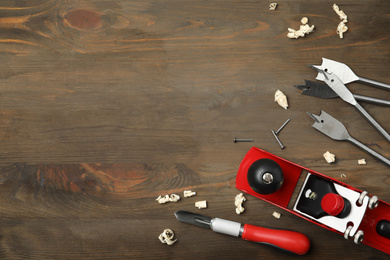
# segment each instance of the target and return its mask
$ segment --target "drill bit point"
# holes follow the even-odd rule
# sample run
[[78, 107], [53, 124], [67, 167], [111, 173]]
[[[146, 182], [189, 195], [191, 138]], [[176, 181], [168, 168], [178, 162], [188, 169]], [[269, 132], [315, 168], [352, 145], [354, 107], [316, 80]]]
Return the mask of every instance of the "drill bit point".
[[320, 120], [318, 120], [317, 116], [308, 112], [307, 113], [316, 123], [320, 123]]
[[295, 87], [302, 90], [306, 90], [310, 88], [305, 85], [292, 85]]
[[308, 67], [313, 69], [319, 72], [324, 71], [319, 67], [321, 66], [315, 65], [307, 65]]
[[324, 70], [319, 67], [321, 66], [312, 65], [308, 65], [308, 67], [312, 68], [318, 72], [323, 74], [326, 79], [328, 79], [328, 78], [327, 74], [331, 74], [327, 71], [327, 69]]

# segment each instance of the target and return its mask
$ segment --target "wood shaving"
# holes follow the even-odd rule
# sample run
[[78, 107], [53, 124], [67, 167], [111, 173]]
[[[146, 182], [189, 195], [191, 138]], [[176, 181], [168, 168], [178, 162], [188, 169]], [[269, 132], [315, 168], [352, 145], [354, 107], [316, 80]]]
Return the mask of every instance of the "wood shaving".
[[160, 195], [156, 200], [159, 202], [157, 203], [163, 204], [167, 203], [167, 201], [168, 203], [170, 198], [169, 195], [162, 196]]
[[195, 202], [195, 207], [199, 208], [197, 209], [202, 209], [207, 208], [207, 201], [205, 200], [201, 201], [199, 201]]
[[295, 30], [290, 28], [288, 28], [288, 32], [287, 37], [290, 38], [294, 38], [296, 39], [300, 37], [304, 37], [305, 35], [310, 33], [313, 31], [314, 31], [315, 26], [314, 25], [310, 26], [306, 23], [308, 23], [308, 18], [306, 17], [304, 17], [301, 19], [302, 25], [300, 25], [300, 29], [299, 30]]
[[246, 202], [246, 197], [242, 194], [244, 193], [239, 193], [241, 194], [236, 195], [234, 205], [235, 203], [236, 209], [237, 210], [235, 210], [237, 214], [241, 214], [245, 209], [242, 205], [245, 200]]
[[303, 17], [301, 20], [301, 22], [304, 26], [305, 25], [308, 23], [308, 18], [307, 17]]
[[274, 101], [275, 102], [276, 102], [282, 107], [285, 109], [289, 108], [288, 107], [288, 103], [286, 95], [282, 92], [282, 91], [278, 90], [275, 92]]
[[366, 159], [359, 159], [358, 162], [359, 165], [363, 165], [367, 164], [365, 160]]
[[169, 201], [172, 202], [176, 202], [180, 200], [180, 196], [175, 194], [171, 194], [170, 197]]
[[269, 6], [269, 10], [273, 11], [276, 10], [278, 4], [276, 3], [270, 3]]
[[281, 213], [274, 211], [272, 215], [274, 217], [278, 219], [280, 219], [281, 215]]
[[168, 245], [173, 245], [177, 240], [178, 239], [173, 240], [174, 236], [174, 232], [170, 229], [166, 229], [159, 235], [158, 239], [162, 242], [160, 243], [166, 243]]
[[343, 33], [345, 33], [348, 29], [348, 28], [343, 21], [341, 21], [338, 26], [336, 31], [340, 38], [343, 38]]
[[160, 195], [156, 200], [159, 202], [157, 203], [164, 204], [168, 202], [176, 202], [180, 200], [180, 196], [175, 194], [170, 194], [172, 195], [168, 195], [162, 196]]
[[341, 10], [339, 8], [336, 4], [333, 4], [333, 9], [339, 17], [341, 21], [338, 25], [336, 31], [340, 38], [343, 38], [343, 34], [348, 30], [348, 27], [346, 25], [346, 24], [348, 21], [347, 15]]
[[340, 10], [337, 4], [333, 4], [333, 9], [339, 17], [341, 21], [342, 20], [345, 20], [347, 22], [348, 17], [347, 16], [342, 10]]
[[327, 152], [323, 154], [323, 156], [328, 163], [332, 163], [335, 162], [335, 155], [331, 153], [328, 151]]
[[184, 189], [183, 194], [185, 198], [195, 196], [196, 194], [197, 193], [190, 190], [185, 190]]

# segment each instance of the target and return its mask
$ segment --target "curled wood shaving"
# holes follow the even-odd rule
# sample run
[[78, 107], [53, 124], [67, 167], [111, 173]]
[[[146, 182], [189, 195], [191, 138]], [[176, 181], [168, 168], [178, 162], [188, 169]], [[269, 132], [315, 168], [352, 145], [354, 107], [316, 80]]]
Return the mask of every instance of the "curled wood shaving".
[[168, 202], [176, 202], [180, 200], [180, 196], [175, 194], [170, 194], [172, 195], [168, 195], [162, 196], [160, 195], [156, 200], [159, 202], [157, 203], [164, 204]]
[[159, 235], [158, 239], [162, 242], [160, 243], [166, 243], [168, 245], [173, 245], [177, 240], [178, 239], [173, 240], [174, 236], [174, 232], [170, 229], [166, 229]]
[[337, 4], [333, 4], [333, 9], [339, 17], [341, 21], [342, 20], [345, 20], [347, 22], [348, 17], [347, 16], [342, 10], [340, 10]]
[[241, 214], [245, 209], [242, 205], [245, 200], [246, 202], [246, 197], [242, 194], [244, 193], [239, 193], [241, 194], [236, 195], [234, 205], [235, 203], [236, 209], [237, 210], [235, 210], [237, 214]]
[[169, 195], [162, 196], [160, 195], [156, 200], [159, 202], [157, 203], [163, 204], [169, 202]]
[[269, 6], [269, 10], [273, 11], [276, 10], [278, 4], [276, 3], [270, 3]]
[[336, 31], [340, 38], [343, 38], [343, 34], [348, 30], [348, 27], [346, 25], [346, 24], [348, 21], [347, 15], [341, 10], [339, 8], [336, 4], [333, 4], [333, 9], [339, 17], [341, 21], [338, 25]]
[[294, 38], [296, 39], [300, 37], [304, 37], [305, 35], [310, 33], [313, 31], [314, 31], [315, 26], [314, 25], [310, 26], [306, 23], [308, 23], [308, 18], [306, 17], [304, 17], [301, 19], [302, 25], [300, 25], [300, 29], [299, 30], [295, 30], [290, 28], [288, 28], [288, 32], [287, 37], [290, 38]]
[[169, 200], [171, 202], [176, 202], [180, 200], [180, 196], [175, 194], [171, 194]]
[[340, 38], [341, 38], [345, 37], [343, 35], [348, 29], [348, 28], [345, 24], [345, 22], [341, 21], [338, 26], [336, 31]]

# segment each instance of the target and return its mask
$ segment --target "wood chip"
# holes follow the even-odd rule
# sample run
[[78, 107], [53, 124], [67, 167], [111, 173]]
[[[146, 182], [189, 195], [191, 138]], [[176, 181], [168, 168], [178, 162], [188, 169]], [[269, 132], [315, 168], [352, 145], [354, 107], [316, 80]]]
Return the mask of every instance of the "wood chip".
[[185, 190], [184, 189], [183, 194], [185, 198], [191, 197], [196, 195], [196, 192], [194, 192], [190, 190]]
[[207, 201], [205, 200], [201, 201], [199, 201], [195, 202], [195, 207], [199, 208], [197, 209], [202, 209], [207, 208]]
[[286, 95], [281, 91], [279, 90], [278, 89], [275, 93], [274, 98], [274, 102], [276, 102], [282, 107], [285, 109], [289, 108], [288, 107], [288, 103]]
[[280, 219], [281, 215], [279, 212], [274, 211], [272, 215], [273, 216], [278, 219]]
[[359, 165], [363, 165], [367, 164], [365, 160], [366, 159], [359, 159], [358, 162]]
[[276, 10], [278, 4], [276, 3], [270, 3], [269, 6], [269, 10], [273, 11]]
[[335, 155], [331, 153], [328, 151], [327, 152], [323, 154], [323, 156], [328, 163], [332, 163], [335, 162]]

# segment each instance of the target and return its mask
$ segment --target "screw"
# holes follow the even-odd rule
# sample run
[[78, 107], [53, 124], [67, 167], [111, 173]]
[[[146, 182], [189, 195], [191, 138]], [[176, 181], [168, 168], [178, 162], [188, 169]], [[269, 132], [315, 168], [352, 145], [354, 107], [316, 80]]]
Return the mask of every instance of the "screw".
[[253, 139], [239, 139], [235, 138], [233, 139], [234, 143], [239, 142], [252, 142], [255, 140]]
[[271, 184], [273, 181], [273, 175], [271, 173], [267, 172], [263, 174], [262, 178], [264, 183], [267, 184]]
[[317, 193], [312, 191], [313, 190], [308, 189], [305, 194], [305, 197], [309, 199], [315, 200], [317, 197]]
[[281, 143], [281, 142], [277, 136], [275, 132], [275, 130], [274, 132], [271, 128], [271, 131], [275, 138], [279, 144], [281, 148], [282, 149], [286, 147]]
[[288, 119], [275, 133], [277, 136], [279, 133], [286, 125], [291, 119]]

